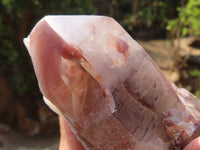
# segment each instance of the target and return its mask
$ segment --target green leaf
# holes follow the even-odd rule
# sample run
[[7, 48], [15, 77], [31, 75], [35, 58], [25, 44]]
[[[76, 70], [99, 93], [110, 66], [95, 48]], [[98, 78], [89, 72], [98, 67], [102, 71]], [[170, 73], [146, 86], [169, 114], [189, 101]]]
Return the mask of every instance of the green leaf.
[[196, 92], [195, 95], [196, 97], [200, 98], [200, 90]]
[[181, 35], [184, 36], [188, 35], [199, 36], [200, 34], [200, 0], [188, 0], [188, 1], [185, 7], [177, 7], [178, 14], [178, 18], [175, 18], [179, 20], [179, 23], [175, 25], [176, 24], [172, 24], [171, 19], [168, 23], [167, 29], [173, 34], [177, 34], [175, 33], [181, 30]]
[[183, 37], [184, 36], [188, 34], [188, 28], [187, 27], [183, 27], [182, 32]]
[[196, 69], [193, 70], [189, 72], [190, 76], [194, 77], [198, 77], [200, 80], [200, 70]]

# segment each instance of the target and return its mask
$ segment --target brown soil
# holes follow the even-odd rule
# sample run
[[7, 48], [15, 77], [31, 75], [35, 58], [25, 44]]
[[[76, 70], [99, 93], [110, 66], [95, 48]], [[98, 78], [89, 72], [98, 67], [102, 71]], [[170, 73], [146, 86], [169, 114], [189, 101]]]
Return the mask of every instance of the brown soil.
[[[44, 135], [38, 134], [33, 136], [29, 135], [26, 133], [12, 129], [8, 129], [10, 127], [7, 127], [4, 124], [4, 131], [0, 131], [0, 150], [58, 150], [59, 137], [58, 134], [50, 135]], [[5, 129], [6, 128], [7, 128], [7, 130], [6, 132]], [[1, 127], [2, 129], [2, 124]]]

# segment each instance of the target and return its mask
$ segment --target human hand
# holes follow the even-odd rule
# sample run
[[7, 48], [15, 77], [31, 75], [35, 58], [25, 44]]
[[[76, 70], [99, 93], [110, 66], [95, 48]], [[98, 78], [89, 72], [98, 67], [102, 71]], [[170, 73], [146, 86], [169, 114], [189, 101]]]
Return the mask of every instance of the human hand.
[[195, 139], [187, 145], [184, 149], [185, 150], [200, 150], [200, 137], [199, 137]]
[[[60, 131], [61, 135], [60, 144], [59, 150], [84, 150], [84, 148], [81, 144], [77, 139], [73, 132], [71, 131], [70, 127], [66, 121], [63, 117], [59, 117], [60, 127]], [[195, 139], [187, 145], [184, 149], [185, 150], [200, 150], [200, 137], [199, 137]]]
[[59, 150], [84, 150], [84, 148], [81, 144], [77, 139], [73, 132], [72, 132], [70, 127], [67, 122], [63, 117], [59, 116], [60, 132], [61, 135], [60, 142]]

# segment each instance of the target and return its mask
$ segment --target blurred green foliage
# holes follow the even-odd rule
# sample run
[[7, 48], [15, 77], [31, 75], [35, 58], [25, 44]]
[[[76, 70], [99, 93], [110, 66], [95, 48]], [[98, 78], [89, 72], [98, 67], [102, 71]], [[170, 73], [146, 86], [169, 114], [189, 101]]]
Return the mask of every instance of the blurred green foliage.
[[[191, 71], [190, 70], [189, 74], [191, 77], [195, 77], [198, 78], [199, 82], [200, 80], [200, 70], [196, 69], [195, 69]], [[200, 90], [197, 90], [195, 93], [196, 96], [200, 98]]]
[[167, 29], [170, 31], [172, 36], [178, 37], [182, 37], [188, 35], [196, 36], [200, 36], [200, 0], [188, 0], [188, 1], [186, 5], [187, 6], [177, 7], [178, 15], [179, 16], [175, 19], [170, 20], [168, 23]]
[[190, 76], [195, 77], [197, 77], [200, 81], [200, 70], [196, 69], [195, 69], [191, 71], [190, 72]]
[[117, 20], [127, 29], [129, 33], [133, 33], [133, 35], [138, 37], [141, 38], [147, 38], [145, 39], [152, 38], [165, 37], [166, 33], [166, 26], [169, 20], [177, 16], [177, 14], [176, 7], [180, 5], [180, 1], [168, 0], [124, 0], [122, 1], [118, 0], [114, 0], [116, 1], [115, 10], [115, 18], [121, 18]]
[[36, 22], [40, 19], [45, 15], [56, 14], [95, 14], [95, 9], [91, 4], [90, 0], [60, 0], [58, 1], [52, 0], [0, 0], [0, 45], [0, 75], [3, 76], [10, 81], [10, 86], [13, 87], [16, 95], [21, 96], [27, 94], [33, 93], [37, 87], [37, 83], [30, 60], [30, 59], [22, 41], [24, 37], [26, 37]]
[[195, 95], [196, 97], [200, 98], [200, 90], [196, 92]]
[[[157, 0], [150, 0], [146, 1], [136, 0], [132, 2], [132, 12], [131, 14], [127, 14], [125, 21], [125, 24], [129, 25], [130, 30], [132, 27], [132, 26], [140, 24], [144, 24], [148, 27], [150, 27], [153, 23], [157, 21], [161, 21], [161, 26], [166, 27], [164, 26], [167, 20], [167, 14], [166, 8], [167, 4], [165, 1]], [[121, 5], [125, 4], [124, 0]]]

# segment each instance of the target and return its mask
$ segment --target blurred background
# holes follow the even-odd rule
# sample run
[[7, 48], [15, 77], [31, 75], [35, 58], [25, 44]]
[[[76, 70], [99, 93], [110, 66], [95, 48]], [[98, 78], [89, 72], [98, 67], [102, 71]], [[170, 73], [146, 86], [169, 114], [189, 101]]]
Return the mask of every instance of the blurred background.
[[22, 41], [30, 32], [37, 21], [46, 15], [76, 15], [80, 14], [93, 15], [102, 15], [111, 16], [121, 24], [133, 38], [140, 43], [160, 67], [170, 82], [176, 83], [179, 87], [183, 87], [189, 90], [200, 98], [200, 0], [61, 0], [57, 1], [53, 0], [0, 0], [0, 150], [8, 150], [12, 149], [29, 150], [58, 149], [59, 132], [58, 121], [57, 117], [44, 103], [38, 87], [31, 60], [25, 47]]

